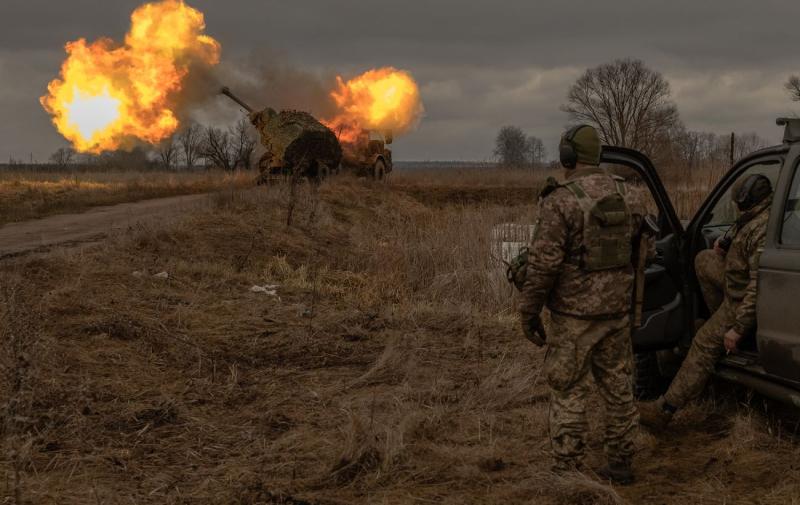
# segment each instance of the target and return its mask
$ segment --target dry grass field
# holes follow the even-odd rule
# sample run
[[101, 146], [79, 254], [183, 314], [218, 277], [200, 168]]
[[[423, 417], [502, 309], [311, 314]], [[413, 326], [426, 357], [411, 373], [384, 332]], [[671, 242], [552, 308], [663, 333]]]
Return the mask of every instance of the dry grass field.
[[[388, 185], [340, 177], [319, 188], [301, 187], [291, 226], [287, 228], [288, 188], [278, 187], [249, 192], [222, 190], [208, 208], [177, 223], [140, 226], [95, 245], [0, 262], [0, 319], [3, 413], [2, 503], [59, 504], [132, 503], [201, 504], [491, 503], [572, 504], [800, 504], [800, 450], [793, 438], [796, 427], [744, 394], [716, 393], [680, 413], [668, 433], [638, 433], [637, 484], [626, 488], [611, 487], [589, 475], [557, 476], [549, 472], [547, 390], [539, 371], [545, 353], [519, 336], [511, 291], [491, 255], [491, 228], [499, 223], [530, 223], [541, 176], [493, 173], [451, 175], [422, 171], [395, 175]], [[685, 218], [704, 189], [685, 180], [674, 191]], [[603, 464], [598, 415], [594, 416], [590, 466]]]
[[162, 197], [209, 192], [234, 188], [243, 188], [252, 185], [253, 174], [245, 172], [229, 174], [213, 172], [176, 172], [154, 171], [128, 172], [119, 171], [89, 172], [78, 171], [70, 173], [0, 170], [0, 224], [28, 220], [56, 214], [80, 212], [92, 207]]

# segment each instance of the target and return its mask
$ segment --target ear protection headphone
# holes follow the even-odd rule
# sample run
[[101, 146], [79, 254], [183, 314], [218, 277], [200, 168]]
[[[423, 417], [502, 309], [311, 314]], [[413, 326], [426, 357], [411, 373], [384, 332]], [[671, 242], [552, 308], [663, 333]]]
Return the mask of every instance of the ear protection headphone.
[[771, 181], [765, 176], [761, 174], [751, 174], [745, 180], [733, 198], [734, 201], [741, 211], [746, 211], [751, 209], [757, 205], [772, 193]]
[[580, 129], [589, 125], [581, 124], [571, 128], [563, 135], [559, 145], [560, 164], [567, 169], [572, 169], [576, 167], [578, 158], [578, 156], [573, 143], [575, 136]]

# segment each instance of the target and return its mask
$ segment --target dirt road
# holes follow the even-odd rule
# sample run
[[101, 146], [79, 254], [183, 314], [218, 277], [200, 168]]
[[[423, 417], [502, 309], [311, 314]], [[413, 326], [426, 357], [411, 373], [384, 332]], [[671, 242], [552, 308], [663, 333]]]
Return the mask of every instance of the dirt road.
[[0, 227], [0, 258], [17, 255], [28, 252], [45, 249], [58, 245], [88, 242], [102, 238], [114, 231], [123, 229], [145, 221], [164, 218], [188, 211], [208, 201], [209, 194], [201, 194], [155, 199], [94, 208], [84, 213], [56, 215], [41, 219], [9, 224]]

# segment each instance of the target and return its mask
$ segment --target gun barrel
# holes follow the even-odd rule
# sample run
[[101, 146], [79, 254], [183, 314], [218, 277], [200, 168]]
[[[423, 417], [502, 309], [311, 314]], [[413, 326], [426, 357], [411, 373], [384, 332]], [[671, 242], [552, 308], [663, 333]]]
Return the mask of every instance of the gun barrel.
[[254, 109], [247, 104], [242, 100], [232, 93], [232, 91], [227, 87], [223, 87], [220, 91], [220, 93], [228, 97], [242, 107], [249, 113], [253, 113]]

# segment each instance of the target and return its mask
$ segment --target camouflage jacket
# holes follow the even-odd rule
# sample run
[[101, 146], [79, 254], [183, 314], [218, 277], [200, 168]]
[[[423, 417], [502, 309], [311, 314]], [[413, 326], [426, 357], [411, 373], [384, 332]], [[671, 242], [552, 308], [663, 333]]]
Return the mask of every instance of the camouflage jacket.
[[725, 296], [731, 306], [735, 308], [735, 320], [733, 328], [738, 334], [745, 334], [754, 328], [756, 323], [756, 304], [758, 267], [761, 254], [764, 249], [766, 230], [772, 198], [769, 198], [741, 216], [737, 221], [730, 233], [734, 234], [725, 262]]
[[[544, 305], [554, 312], [579, 318], [592, 319], [606, 319], [625, 316], [631, 310], [634, 273], [633, 265], [618, 269], [589, 272], [582, 270], [577, 259], [581, 257], [583, 237], [584, 216], [578, 201], [569, 189], [560, 186], [540, 201], [536, 230], [530, 246], [526, 279], [521, 292], [520, 311], [523, 317], [538, 315]], [[595, 199], [616, 192], [615, 182], [604, 169], [596, 168], [580, 168], [568, 171], [568, 180], [578, 179], [588, 195]], [[625, 200], [632, 215], [633, 236], [637, 238], [646, 210], [646, 206], [642, 193], [625, 184]]]

